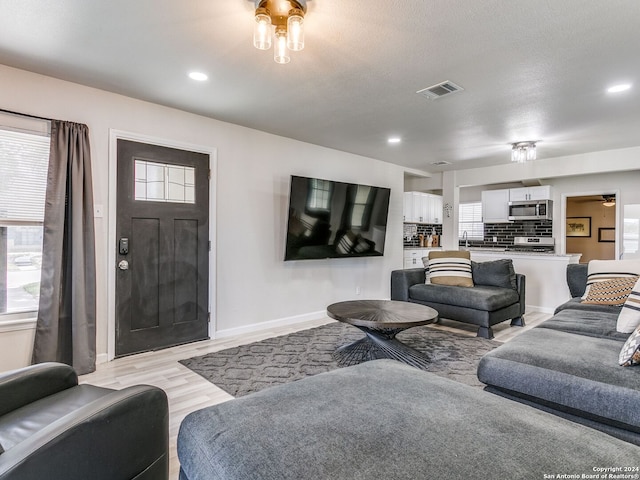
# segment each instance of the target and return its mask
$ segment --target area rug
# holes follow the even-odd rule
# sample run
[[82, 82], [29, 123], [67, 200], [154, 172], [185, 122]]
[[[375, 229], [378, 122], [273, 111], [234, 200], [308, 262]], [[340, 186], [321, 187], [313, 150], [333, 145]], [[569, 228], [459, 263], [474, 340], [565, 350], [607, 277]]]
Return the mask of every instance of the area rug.
[[[180, 361], [185, 366], [235, 397], [243, 396], [270, 386], [287, 383], [320, 373], [340, 368], [331, 355], [338, 347], [362, 338], [364, 334], [355, 327], [337, 322], [305, 330]], [[399, 340], [429, 356], [431, 363], [425, 370], [471, 386], [482, 387], [476, 376], [477, 365], [482, 355], [502, 344], [496, 341], [439, 330], [428, 325], [407, 330], [396, 336]]]

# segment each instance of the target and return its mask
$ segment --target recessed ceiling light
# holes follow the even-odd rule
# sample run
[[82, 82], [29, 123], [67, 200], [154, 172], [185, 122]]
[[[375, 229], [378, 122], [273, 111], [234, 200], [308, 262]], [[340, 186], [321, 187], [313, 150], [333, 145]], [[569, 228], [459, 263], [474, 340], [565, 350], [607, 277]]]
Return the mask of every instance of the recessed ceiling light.
[[401, 143], [401, 138], [399, 137], [389, 137], [388, 139], [388, 143], [390, 144], [394, 144]]
[[629, 90], [631, 88], [631, 84], [619, 84], [611, 87], [607, 89], [607, 92], [612, 93], [618, 93]]
[[208, 77], [205, 73], [199, 72], [193, 71], [195, 72], [191, 72], [187, 75], [192, 79], [198, 81], [205, 81], [209, 78]]

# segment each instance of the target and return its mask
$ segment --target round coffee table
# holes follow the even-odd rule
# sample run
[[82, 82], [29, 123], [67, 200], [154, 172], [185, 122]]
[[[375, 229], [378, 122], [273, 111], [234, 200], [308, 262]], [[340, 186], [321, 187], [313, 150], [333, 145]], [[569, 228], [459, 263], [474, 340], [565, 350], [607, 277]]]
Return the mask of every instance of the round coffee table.
[[335, 303], [327, 307], [328, 316], [341, 322], [355, 326], [365, 333], [366, 337], [355, 342], [338, 348], [333, 355], [338, 362], [340, 366], [348, 366], [379, 358], [391, 358], [419, 368], [423, 368], [429, 365], [429, 358], [424, 354], [399, 341], [395, 337], [400, 332], [413, 327], [434, 323], [438, 318], [438, 312], [430, 307], [413, 303], [389, 300], [355, 300]]

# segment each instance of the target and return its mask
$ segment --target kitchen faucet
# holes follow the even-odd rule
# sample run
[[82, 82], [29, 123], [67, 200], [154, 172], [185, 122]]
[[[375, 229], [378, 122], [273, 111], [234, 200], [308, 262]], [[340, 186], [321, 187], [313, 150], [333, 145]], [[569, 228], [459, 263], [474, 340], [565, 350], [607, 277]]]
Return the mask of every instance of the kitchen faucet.
[[465, 230], [463, 233], [462, 239], [465, 243], [465, 249], [468, 249], [468, 232]]

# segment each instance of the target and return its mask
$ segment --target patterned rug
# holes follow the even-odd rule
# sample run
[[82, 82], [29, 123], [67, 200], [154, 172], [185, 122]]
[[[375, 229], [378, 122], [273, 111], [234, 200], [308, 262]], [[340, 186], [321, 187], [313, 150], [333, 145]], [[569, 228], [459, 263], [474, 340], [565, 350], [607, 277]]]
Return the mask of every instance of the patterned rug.
[[[235, 397], [243, 396], [270, 386], [291, 382], [305, 377], [340, 368], [331, 355], [338, 347], [362, 338], [364, 334], [355, 327], [336, 322], [317, 327], [180, 361], [185, 366]], [[428, 355], [432, 362], [426, 370], [435, 374], [473, 386], [482, 387], [476, 376], [477, 363], [484, 354], [500, 345], [500, 342], [438, 330], [427, 325], [413, 328], [398, 334], [397, 339]]]

